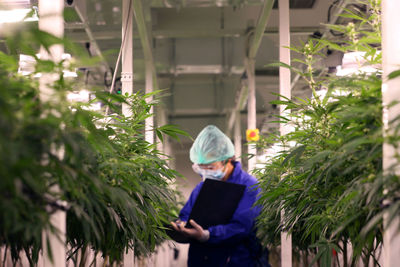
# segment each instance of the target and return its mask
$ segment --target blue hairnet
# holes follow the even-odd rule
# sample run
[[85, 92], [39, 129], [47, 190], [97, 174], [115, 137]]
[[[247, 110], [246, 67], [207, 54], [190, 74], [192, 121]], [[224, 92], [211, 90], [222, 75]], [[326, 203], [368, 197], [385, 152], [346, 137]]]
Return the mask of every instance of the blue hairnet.
[[190, 159], [193, 163], [200, 164], [207, 164], [218, 161], [222, 161], [234, 156], [234, 147], [230, 139], [221, 131], [217, 127], [213, 125], [208, 125], [201, 131], [195, 140], [190, 150]]

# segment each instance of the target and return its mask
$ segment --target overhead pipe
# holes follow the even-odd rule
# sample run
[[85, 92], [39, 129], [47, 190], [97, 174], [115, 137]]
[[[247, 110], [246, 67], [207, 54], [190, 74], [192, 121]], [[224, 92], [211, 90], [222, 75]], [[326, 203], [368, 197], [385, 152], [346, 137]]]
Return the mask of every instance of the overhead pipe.
[[249, 59], [255, 59], [257, 53], [262, 40], [269, 17], [275, 0], [265, 0], [263, 8], [259, 17], [258, 20], [256, 27], [254, 30], [254, 35], [247, 55]]
[[[153, 6], [159, 7], [172, 8], [181, 8], [188, 7], [186, 8], [203, 7], [226, 7], [233, 6], [229, 0], [211, 0], [207, 1], [201, 0], [191, 0], [189, 1], [185, 0], [181, 0], [179, 4], [177, 1], [165, 0], [158, 0], [153, 3]], [[246, 5], [261, 5], [263, 2], [263, 0], [253, 0], [248, 3], [249, 1], [242, 0], [236, 5], [234, 5], [234, 7], [239, 7], [245, 4], [246, 2]]]
[[[178, 38], [182, 39], [187, 38], [239, 38], [244, 36], [247, 34], [246, 30], [240, 29], [223, 29], [199, 29], [195, 31], [191, 30], [154, 30], [151, 35], [156, 39], [165, 39]], [[111, 29], [107, 31], [93, 32], [93, 37], [97, 40], [106, 40], [117, 39], [121, 37], [119, 32]], [[319, 27], [291, 27], [291, 35], [310, 35], [319, 29]], [[86, 33], [74, 32], [66, 32], [68, 37], [75, 42], [80, 43], [84, 43], [90, 41]], [[269, 28], [264, 31], [264, 36], [276, 35], [280, 32], [278, 28]], [[68, 29], [80, 28], [84, 28], [82, 23], [77, 24], [65, 24]], [[133, 39], [140, 39], [138, 32], [135, 31], [133, 34]], [[0, 42], [4, 42], [4, 40], [0, 40]]]

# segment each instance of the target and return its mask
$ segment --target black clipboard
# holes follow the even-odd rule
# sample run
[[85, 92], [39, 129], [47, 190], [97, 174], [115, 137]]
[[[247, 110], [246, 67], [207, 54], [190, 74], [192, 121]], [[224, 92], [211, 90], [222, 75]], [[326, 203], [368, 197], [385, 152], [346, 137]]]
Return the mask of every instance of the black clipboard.
[[[193, 206], [189, 219], [185, 227], [188, 228], [192, 228], [189, 222], [192, 219], [206, 230], [211, 226], [229, 223], [244, 193], [246, 186], [244, 185], [232, 183], [209, 179], [206, 179]], [[180, 243], [185, 243], [190, 242], [189, 238], [183, 235], [179, 232], [173, 230], [167, 232], [172, 239]]]
[[204, 229], [207, 229], [211, 226], [222, 224], [227, 224], [231, 219], [244, 193], [246, 186], [244, 185], [232, 183], [209, 179], [206, 179], [193, 206], [187, 225], [188, 228], [192, 227], [189, 222], [192, 219]]

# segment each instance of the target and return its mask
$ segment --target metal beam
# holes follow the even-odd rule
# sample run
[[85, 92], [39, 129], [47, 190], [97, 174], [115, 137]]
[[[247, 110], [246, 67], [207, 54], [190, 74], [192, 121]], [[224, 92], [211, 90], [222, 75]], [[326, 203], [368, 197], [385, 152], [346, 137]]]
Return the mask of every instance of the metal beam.
[[[180, 110], [169, 115], [169, 118], [173, 119], [204, 118], [211, 118], [216, 117], [220, 118], [225, 117], [230, 113], [224, 111], [220, 112], [216, 110], [211, 110], [207, 112], [203, 110], [199, 110], [199, 113], [195, 110]], [[257, 115], [257, 116], [261, 116], [265, 114], [266, 110], [264, 109], [260, 109], [256, 111]], [[247, 115], [247, 110], [242, 110], [244, 111], [238, 111], [238, 115]]]
[[[251, 69], [249, 63], [253, 61], [256, 55], [262, 40], [263, 35], [266, 33], [266, 26], [275, 0], [265, 0], [264, 5], [259, 17], [256, 28], [255, 27], [253, 39], [249, 41], [249, 49], [247, 54], [247, 58], [245, 61], [245, 68], [247, 72]], [[247, 100], [248, 96], [248, 91], [249, 86], [241, 84], [240, 91], [238, 97], [236, 101], [235, 107], [230, 116], [228, 120], [227, 131], [228, 135], [230, 133], [236, 120], [237, 111], [239, 111], [244, 108], [244, 104]], [[252, 72], [254, 72], [254, 63], [253, 68]], [[249, 77], [249, 73], [247, 73], [247, 77]], [[275, 35], [278, 31], [274, 32]], [[254, 81], [255, 83], [255, 76]], [[255, 110], [255, 103], [254, 108]]]
[[107, 61], [104, 57], [101, 50], [98, 45], [95, 37], [92, 31], [89, 26], [89, 24], [86, 18], [86, 17], [77, 4], [76, 5], [75, 3], [74, 8], [80, 19], [84, 27], [88, 40], [93, 48], [96, 54], [95, 56], [97, 56], [101, 59], [103, 64], [106, 68], [107, 72], [110, 68], [110, 67]]
[[[219, 1], [211, 0], [206, 1], [204, 0], [193, 0], [189, 1], [185, 0], [178, 1], [168, 0], [156, 0], [152, 2], [152, 7], [161, 8], [190, 8], [213, 7], [231, 7], [235, 6], [233, 5], [231, 0], [217, 0]], [[240, 2], [236, 1], [237, 2], [236, 7], [239, 7], [245, 4], [248, 6], [251, 5], [257, 6], [261, 5], [263, 1], [261, 0], [241, 0]]]
[[[238, 38], [246, 35], [246, 31], [241, 29], [202, 29], [200, 30], [155, 30], [152, 32], [152, 36], [157, 39], [170, 38], [179, 38], [183, 39], [188, 38], [218, 38], [227, 37]], [[121, 37], [118, 30], [108, 29], [100, 31], [92, 31], [93, 37], [98, 41], [103, 40], [120, 39]], [[318, 27], [291, 27], [291, 35], [310, 35], [321, 28]], [[70, 38], [74, 41], [83, 43], [89, 41], [86, 33], [74, 32], [66, 32], [66, 36]], [[263, 36], [278, 35], [278, 28], [274, 27], [265, 30]], [[66, 25], [68, 29], [74, 29], [80, 25], [84, 25], [81, 23], [78, 24]], [[135, 31], [132, 36], [136, 39], [140, 39], [139, 33]]]
[[254, 34], [248, 53], [248, 57], [249, 59], [253, 59], [255, 58], [263, 37], [269, 17], [274, 3], [274, 0], [265, 0], [263, 8], [258, 19], [258, 21], [255, 29]]
[[235, 106], [233, 110], [231, 112], [228, 119], [226, 134], [227, 133], [229, 136], [231, 132], [236, 121], [236, 116], [238, 115], [237, 113], [244, 109], [246, 104], [248, 93], [248, 87], [247, 82], [245, 82], [241, 79], [240, 87], [238, 93], [236, 97]]

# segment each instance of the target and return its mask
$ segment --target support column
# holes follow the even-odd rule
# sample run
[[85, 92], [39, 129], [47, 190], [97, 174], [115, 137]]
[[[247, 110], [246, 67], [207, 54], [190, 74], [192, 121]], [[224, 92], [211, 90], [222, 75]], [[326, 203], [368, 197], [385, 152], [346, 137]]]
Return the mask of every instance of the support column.
[[238, 111], [236, 111], [234, 130], [234, 138], [235, 154], [236, 160], [241, 162], [242, 148], [242, 144], [241, 125], [241, 119], [240, 110]]
[[[393, 134], [392, 130], [399, 125], [389, 125], [390, 121], [396, 118], [400, 115], [400, 105], [398, 104], [388, 107], [392, 102], [400, 100], [400, 77], [388, 81], [387, 77], [390, 73], [400, 68], [400, 36], [397, 29], [400, 22], [400, 16], [397, 14], [400, 9], [400, 2], [391, 0], [382, 0], [382, 44], [383, 82], [382, 87], [383, 107], [383, 118], [385, 133], [389, 129], [389, 134]], [[400, 247], [400, 217], [398, 214], [393, 222], [384, 231], [384, 238], [383, 242], [384, 250], [384, 261], [383, 266], [388, 267], [393, 267], [398, 266]], [[389, 174], [391, 167], [397, 164], [396, 154], [400, 153], [400, 149], [396, 148], [392, 145], [384, 143], [383, 148], [383, 165], [384, 173]], [[388, 214], [384, 214], [384, 224], [388, 224]], [[399, 167], [394, 169], [396, 175], [400, 175]], [[389, 205], [392, 203], [386, 203]]]
[[[285, 64], [290, 65], [290, 49], [284, 47], [290, 46], [290, 27], [289, 4], [289, 0], [279, 0], [279, 41], [280, 39], [279, 48], [279, 54], [280, 62], [287, 63]], [[292, 267], [292, 240], [290, 235], [286, 232], [281, 232], [281, 255], [282, 267]], [[279, 73], [280, 95], [281, 95], [290, 99], [291, 97], [291, 77], [289, 68], [279, 67]], [[280, 134], [285, 135], [290, 132], [289, 125], [285, 124], [280, 124]], [[285, 117], [285, 106], [281, 105], [280, 108], [280, 115]], [[284, 210], [282, 210], [282, 215], [284, 214]], [[285, 100], [282, 97], [281, 100]]]
[[[256, 92], [255, 69], [255, 59], [262, 40], [267, 23], [275, 0], [265, 0], [263, 7], [259, 15], [258, 19], [257, 24], [254, 30], [254, 35], [250, 37], [252, 37], [247, 53], [247, 57], [245, 61], [246, 71], [248, 79], [248, 129], [256, 130]], [[248, 154], [254, 156], [248, 160], [248, 171], [253, 170], [256, 164], [256, 158], [257, 152], [256, 147], [253, 143], [248, 146]]]
[[[48, 229], [42, 234], [43, 252], [43, 267], [59, 267], [66, 266], [66, 215], [65, 211], [58, 211], [50, 216], [50, 223], [54, 226], [57, 233], [54, 233]], [[39, 18], [39, 29], [45, 31], [58, 37], [63, 37], [64, 33], [64, 21], [63, 16], [64, 4], [64, 0], [39, 0], [38, 4]], [[49, 86], [58, 78], [58, 74], [51, 74], [43, 73], [40, 79], [40, 98], [42, 102], [51, 101], [53, 94], [53, 89]], [[62, 45], [53, 45], [50, 49], [50, 54], [41, 46], [40, 53], [41, 59], [50, 59], [56, 62], [61, 61], [64, 48]], [[63, 157], [63, 151], [54, 151], [60, 158]], [[60, 190], [57, 184], [51, 189], [57, 192]]]
[[[122, 91], [122, 95], [126, 94], [131, 95], [133, 94], [133, 9], [132, 0], [123, 0], [122, 3], [122, 45], [121, 50], [122, 62], [121, 75]], [[134, 266], [134, 253], [133, 249], [129, 249], [124, 256], [124, 266]], [[132, 115], [132, 112], [129, 105], [123, 103], [122, 107], [122, 111], [123, 115], [128, 117]]]
[[[127, 92], [130, 96], [133, 92], [133, 9], [131, 0], [123, 0], [122, 7], [122, 42], [123, 40], [122, 49], [122, 66], [121, 75], [122, 91], [122, 95], [125, 95]], [[129, 116], [132, 114], [130, 109], [127, 104], [122, 104], [122, 112], [125, 116]]]
[[[158, 89], [157, 80], [153, 58], [152, 51], [152, 42], [151, 32], [149, 28], [147, 27], [143, 9], [142, 0], [133, 0], [133, 8], [135, 17], [142, 46], [144, 54], [145, 66], [146, 78], [145, 76], [146, 86], [145, 84], [146, 90], [145, 89], [146, 94]], [[151, 116], [145, 120], [145, 140], [150, 143], [154, 143], [154, 133], [153, 128], [154, 122], [154, 118], [155, 117]], [[153, 102], [153, 97], [147, 98], [147, 102]], [[150, 110], [150, 114], [153, 114], [154, 111], [152, 107]], [[149, 13], [147, 22], [150, 22], [150, 11]], [[150, 7], [148, 7], [147, 12]]]
[[[148, 62], [148, 59], [145, 59], [145, 89], [145, 93], [148, 94], [153, 92], [154, 88], [153, 83], [154, 69], [152, 63], [153, 62]], [[150, 143], [154, 143], [154, 133], [153, 129], [154, 125], [154, 116], [149, 116], [145, 121], [145, 140]], [[148, 103], [152, 102], [153, 101], [153, 97], [151, 96], [146, 99]], [[151, 106], [149, 113], [154, 115], [154, 108], [155, 107]]]
[[[247, 129], [256, 129], [256, 92], [255, 69], [255, 59], [247, 59], [247, 63], [248, 91], [248, 124]], [[253, 156], [248, 160], [248, 171], [252, 171], [255, 167], [256, 163], [257, 150], [255, 144], [248, 144], [248, 152], [249, 156]]]
[[[159, 105], [158, 105], [155, 113], [156, 115], [156, 122], [157, 126], [162, 126], [167, 124], [168, 120], [166, 112], [167, 112], [162, 103]], [[166, 155], [170, 155], [166, 152], [170, 150], [166, 147], [168, 147], [170, 142], [168, 136], [165, 136], [163, 142], [161, 142], [161, 140], [157, 138], [157, 150], [161, 152]]]

